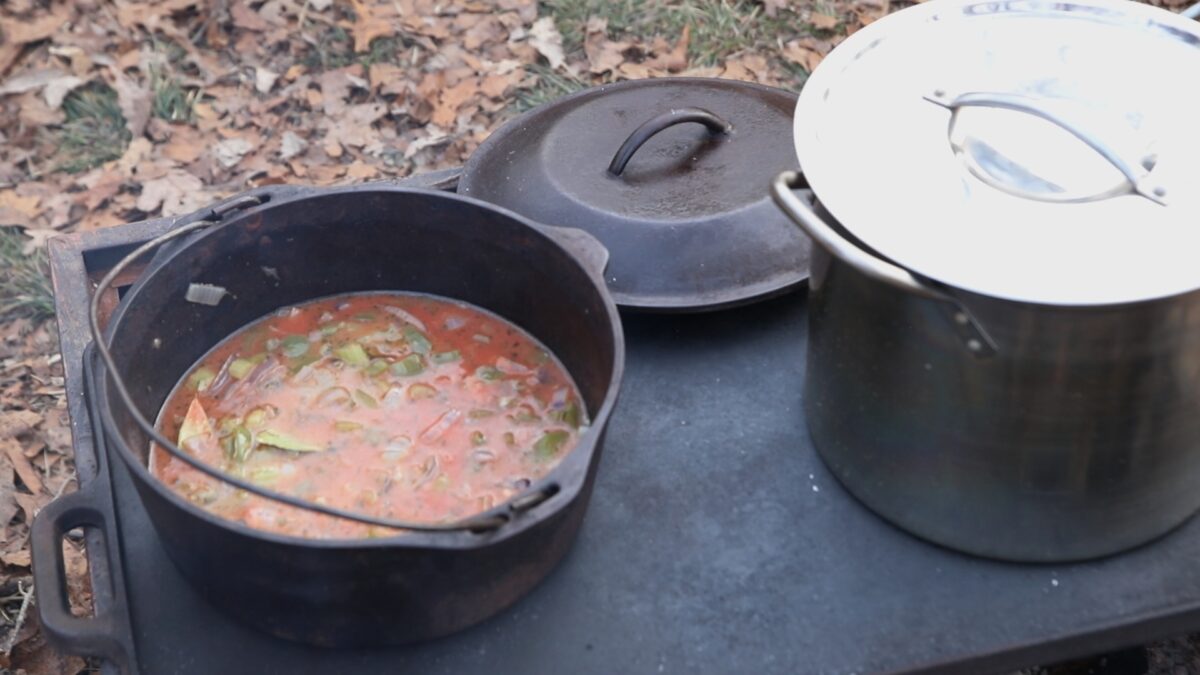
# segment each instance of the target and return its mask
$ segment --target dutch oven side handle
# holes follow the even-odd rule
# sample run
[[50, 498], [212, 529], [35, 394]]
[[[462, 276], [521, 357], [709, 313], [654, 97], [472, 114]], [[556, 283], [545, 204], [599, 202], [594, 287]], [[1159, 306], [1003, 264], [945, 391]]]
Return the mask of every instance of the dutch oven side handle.
[[582, 266], [602, 281], [609, 258], [609, 251], [597, 238], [584, 230], [568, 227], [538, 225], [537, 229], [562, 247], [580, 262]]
[[794, 190], [807, 187], [802, 174], [795, 171], [784, 171], [774, 179], [771, 186], [772, 197], [779, 207], [815, 242], [841, 261], [871, 279], [919, 296], [945, 303], [952, 308], [953, 323], [968, 350], [977, 357], [986, 357], [996, 354], [996, 345], [972, 314], [959, 300], [929, 282], [920, 279], [905, 269], [869, 253], [840, 235], [815, 212], [811, 202], [797, 196]]
[[642, 124], [628, 137], [615, 154], [608, 168], [608, 172], [614, 176], [620, 176], [631, 158], [644, 143], [656, 134], [672, 126], [685, 123], [701, 123], [713, 134], [729, 134], [733, 128], [731, 124], [712, 112], [701, 108], [683, 108], [670, 110]]
[[107, 488], [107, 483], [95, 482], [76, 492], [64, 495], [46, 505], [34, 518], [30, 536], [33, 558], [36, 562], [32, 569], [42, 627], [50, 640], [68, 652], [107, 659], [126, 672], [130, 669], [129, 655], [119, 635], [118, 619], [113, 614], [99, 614], [93, 617], [72, 616], [65, 583], [65, 565], [62, 547], [63, 536], [69, 531], [79, 527], [93, 527], [103, 535], [106, 552], [111, 556], [111, 547], [117, 546], [97, 490]]

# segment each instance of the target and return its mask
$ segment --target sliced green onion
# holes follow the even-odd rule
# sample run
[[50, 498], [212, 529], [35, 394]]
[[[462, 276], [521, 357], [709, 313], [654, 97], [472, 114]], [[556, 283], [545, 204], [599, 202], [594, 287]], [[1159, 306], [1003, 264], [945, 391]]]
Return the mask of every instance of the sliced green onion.
[[485, 409], [474, 409], [469, 411], [468, 416], [472, 419], [482, 419], [494, 416], [496, 413], [493, 411]]
[[480, 446], [486, 444], [486, 436], [482, 432], [477, 430], [473, 432], [470, 437], [472, 445], [476, 446]]
[[350, 432], [358, 430], [362, 428], [362, 424], [353, 421], [341, 420], [337, 420], [334, 424], [335, 430], [341, 432]]
[[380, 358], [376, 358], [370, 360], [370, 361], [364, 372], [369, 376], [376, 376], [388, 370], [389, 364], [387, 360]]
[[378, 315], [371, 312], [362, 312], [351, 317], [353, 321], [364, 323], [368, 323], [378, 320]]

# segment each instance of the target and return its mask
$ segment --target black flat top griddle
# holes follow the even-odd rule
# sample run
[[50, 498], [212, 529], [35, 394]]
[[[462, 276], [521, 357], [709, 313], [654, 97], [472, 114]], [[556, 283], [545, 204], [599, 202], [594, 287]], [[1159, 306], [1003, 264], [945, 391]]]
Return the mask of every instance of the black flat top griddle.
[[[166, 557], [119, 460], [109, 461], [132, 634], [141, 673], [543, 673], [727, 673], [997, 672], [1091, 654], [1200, 628], [1200, 522], [1193, 520], [1159, 541], [1130, 553], [1092, 563], [1050, 566], [1001, 563], [968, 557], [920, 541], [879, 520], [842, 490], [815, 455], [800, 408], [806, 337], [806, 304], [802, 293], [739, 309], [705, 315], [624, 315], [628, 345], [627, 376], [611, 426], [588, 514], [572, 553], [540, 587], [506, 612], [460, 634], [422, 645], [378, 651], [330, 651], [291, 644], [253, 632], [212, 608], [181, 577]], [[112, 248], [143, 240], [166, 220], [106, 233], [70, 237], [53, 248], [69, 390], [78, 392], [83, 329], [72, 302], [86, 293], [85, 278], [66, 279], [90, 241]], [[80, 400], [71, 404], [81, 468], [94, 448]], [[92, 555], [93, 573], [105, 580], [104, 561]], [[102, 612], [113, 598], [100, 589], [96, 600]], [[93, 249], [82, 259], [103, 260], [111, 256]]]

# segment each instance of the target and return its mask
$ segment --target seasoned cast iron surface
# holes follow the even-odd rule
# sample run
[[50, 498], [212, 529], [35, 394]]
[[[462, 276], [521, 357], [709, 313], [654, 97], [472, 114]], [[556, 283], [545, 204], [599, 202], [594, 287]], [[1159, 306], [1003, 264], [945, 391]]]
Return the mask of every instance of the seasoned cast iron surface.
[[579, 539], [559, 569], [515, 607], [464, 633], [415, 647], [369, 652], [323, 651], [264, 638], [225, 619], [186, 584], [165, 557], [119, 462], [113, 463], [139, 655], [145, 673], [289, 673], [376, 672], [450, 673], [777, 672], [862, 673], [951, 664], [955, 672], [987, 672], [1090, 653], [1194, 628], [1200, 616], [1184, 599], [1200, 600], [1200, 526], [1194, 521], [1152, 546], [1105, 561], [1071, 566], [1014, 565], [970, 558], [921, 542], [884, 523], [849, 498], [824, 469], [811, 447], [800, 410], [805, 348], [805, 300], [793, 295], [747, 308], [705, 316], [625, 316], [629, 358], [622, 400], [613, 419], [592, 502]]

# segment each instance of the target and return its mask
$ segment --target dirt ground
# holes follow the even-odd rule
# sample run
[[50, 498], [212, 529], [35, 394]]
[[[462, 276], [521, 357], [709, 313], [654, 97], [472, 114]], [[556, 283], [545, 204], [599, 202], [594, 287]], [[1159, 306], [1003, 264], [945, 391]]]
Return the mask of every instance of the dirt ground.
[[[53, 498], [76, 488], [62, 378], [44, 250], [45, 240], [58, 234], [189, 212], [222, 197], [260, 185], [282, 183], [329, 185], [375, 180], [459, 165], [498, 125], [522, 111], [587, 86], [626, 79], [688, 75], [729, 77], [797, 90], [826, 53], [849, 33], [912, 2], [904, 0], [487, 0], [1, 0], [0, 5], [0, 529], [0, 672], [39, 674], [88, 672], [88, 663], [48, 648], [38, 631], [26, 535], [34, 514]], [[1051, 672], [1200, 673], [1193, 637], [1156, 645], [1126, 670], [1111, 670], [1120, 659], [1072, 664]], [[72, 602], [85, 608], [89, 601], [85, 558], [79, 545], [68, 539], [66, 555]], [[1154, 0], [1174, 10], [1190, 0]]]

